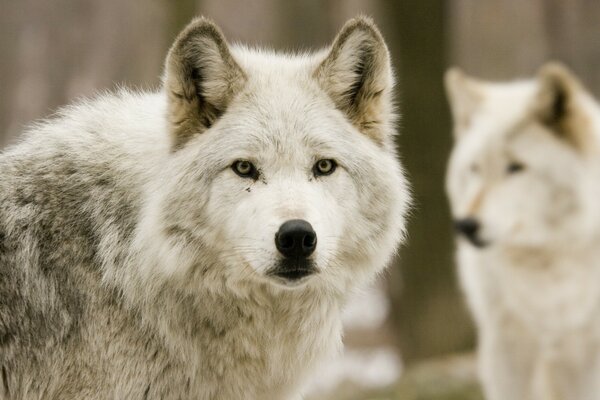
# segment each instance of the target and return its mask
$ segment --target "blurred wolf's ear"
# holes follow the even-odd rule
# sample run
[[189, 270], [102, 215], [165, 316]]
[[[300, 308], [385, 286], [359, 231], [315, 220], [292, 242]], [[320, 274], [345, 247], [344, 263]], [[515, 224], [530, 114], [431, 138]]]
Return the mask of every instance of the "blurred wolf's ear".
[[233, 58], [223, 35], [217, 26], [205, 18], [196, 18], [177, 37], [168, 54], [166, 61], [164, 82], [168, 97], [168, 118], [170, 122], [175, 148], [179, 148], [193, 136], [209, 128], [224, 111], [235, 93], [239, 91], [245, 82], [245, 74]]
[[395, 131], [392, 127], [393, 119], [393, 105], [391, 100], [393, 85], [393, 77], [389, 52], [381, 34], [371, 19], [364, 17], [358, 17], [347, 22], [337, 36], [326, 57], [315, 70], [314, 76], [334, 102], [337, 108], [345, 113], [353, 124], [360, 130], [379, 143], [383, 143]]
[[539, 120], [543, 124], [559, 136], [579, 148], [584, 150], [590, 138], [589, 134], [590, 126], [582, 108], [577, 103], [577, 95], [585, 91], [578, 79], [564, 66], [559, 63], [553, 62], [545, 65], [539, 70], [537, 77], [539, 89], [534, 101], [534, 114]]
[[445, 87], [453, 119], [454, 123], [454, 133], [455, 137], [459, 137], [470, 125], [472, 116], [477, 110], [483, 98], [483, 91], [481, 87], [481, 83], [474, 79], [467, 76], [463, 71], [455, 67], [446, 71], [444, 79]]

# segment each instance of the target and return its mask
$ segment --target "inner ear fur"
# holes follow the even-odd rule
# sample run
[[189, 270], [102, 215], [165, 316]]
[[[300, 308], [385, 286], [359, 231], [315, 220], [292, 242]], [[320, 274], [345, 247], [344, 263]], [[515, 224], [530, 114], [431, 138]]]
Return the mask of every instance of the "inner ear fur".
[[175, 150], [181, 147], [192, 137], [208, 129], [225, 110], [233, 97], [243, 86], [246, 79], [244, 71], [236, 62], [231, 54], [225, 38], [217, 26], [206, 18], [196, 18], [178, 35], [166, 58], [164, 85], [168, 96], [168, 117], [171, 127], [171, 132]]
[[540, 69], [537, 76], [539, 89], [534, 100], [533, 113], [537, 119], [554, 133], [580, 150], [585, 150], [590, 138], [590, 124], [580, 103], [578, 97], [586, 92], [576, 77], [562, 64], [554, 62], [547, 64]]
[[392, 126], [394, 117], [392, 100], [393, 78], [389, 52], [382, 36], [372, 20], [366, 17], [358, 17], [347, 22], [336, 37], [327, 55], [314, 72], [314, 76], [325, 91], [333, 101], [338, 109], [345, 113], [351, 122], [361, 131], [379, 143], [385, 142], [389, 136], [393, 135], [394, 130]]

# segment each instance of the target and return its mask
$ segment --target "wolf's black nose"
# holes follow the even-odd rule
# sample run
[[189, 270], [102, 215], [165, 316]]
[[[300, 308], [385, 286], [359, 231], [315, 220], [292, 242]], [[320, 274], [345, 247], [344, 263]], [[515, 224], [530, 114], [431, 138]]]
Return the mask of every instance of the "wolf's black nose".
[[315, 250], [317, 242], [317, 236], [310, 223], [304, 220], [297, 219], [287, 221], [282, 224], [275, 236], [275, 244], [280, 253], [287, 258], [295, 258], [297, 259], [309, 257]]
[[475, 218], [467, 218], [455, 220], [454, 225], [455, 230], [460, 233], [466, 236], [467, 238], [472, 239], [476, 236], [480, 226], [479, 222]]

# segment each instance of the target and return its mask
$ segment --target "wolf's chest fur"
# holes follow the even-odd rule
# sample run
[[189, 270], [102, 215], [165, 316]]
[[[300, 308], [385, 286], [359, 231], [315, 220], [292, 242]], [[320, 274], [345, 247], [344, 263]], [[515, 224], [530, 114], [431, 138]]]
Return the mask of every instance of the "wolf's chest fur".
[[474, 266], [468, 266], [470, 273], [476, 268], [481, 269], [474, 274], [480, 276], [482, 287], [489, 287], [491, 293], [495, 293], [497, 297], [488, 306], [497, 311], [492, 314], [508, 313], [533, 331], [542, 332], [546, 335], [558, 338], [563, 335], [567, 336], [575, 331], [588, 329], [598, 324], [598, 319], [593, 317], [600, 311], [600, 289], [596, 283], [600, 277], [600, 267], [598, 251], [592, 248], [585, 252], [580, 252], [561, 257], [554, 254], [504, 254], [500, 251], [487, 255], [483, 254], [474, 256], [479, 259]]

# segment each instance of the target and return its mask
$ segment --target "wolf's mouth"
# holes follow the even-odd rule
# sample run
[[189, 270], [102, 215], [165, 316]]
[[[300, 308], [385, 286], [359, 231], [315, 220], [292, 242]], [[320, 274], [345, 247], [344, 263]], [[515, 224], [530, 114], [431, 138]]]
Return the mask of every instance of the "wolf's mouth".
[[273, 270], [269, 271], [268, 275], [279, 278], [289, 282], [296, 282], [318, 272], [318, 270], [312, 261], [304, 259], [298, 260], [283, 259]]
[[300, 269], [288, 270], [274, 271], [273, 275], [287, 280], [294, 281], [299, 280], [314, 273], [316, 271], [313, 269], [308, 269], [302, 268]]
[[489, 242], [481, 239], [482, 238], [476, 237], [468, 237], [467, 239], [473, 246], [477, 248], [482, 249], [488, 246], [489, 244]]

